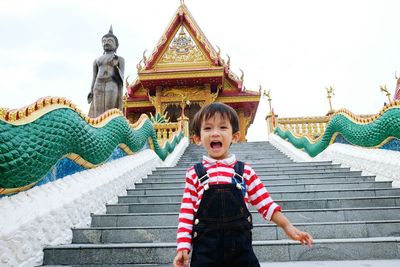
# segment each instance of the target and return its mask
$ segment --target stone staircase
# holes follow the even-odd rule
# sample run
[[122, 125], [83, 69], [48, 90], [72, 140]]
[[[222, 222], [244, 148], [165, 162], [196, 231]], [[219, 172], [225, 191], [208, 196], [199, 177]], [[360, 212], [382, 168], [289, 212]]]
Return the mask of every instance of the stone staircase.
[[[363, 259], [400, 259], [400, 189], [391, 188], [391, 182], [376, 182], [374, 176], [362, 176], [360, 171], [352, 171], [330, 162], [317, 162], [295, 163], [280, 152], [267, 142], [258, 142], [232, 145], [231, 150], [240, 160], [248, 162], [255, 170], [264, 183], [275, 201], [283, 207], [284, 213], [296, 226], [313, 234], [316, 244], [310, 249], [287, 239], [283, 232], [273, 224], [265, 222], [259, 214], [252, 208], [254, 223], [253, 235], [255, 252], [261, 262], [272, 261], [358, 260]], [[44, 248], [44, 265], [68, 265], [143, 266], [170, 266], [176, 250], [176, 238], [177, 218], [184, 185], [184, 177], [186, 168], [200, 161], [204, 151], [201, 147], [190, 145], [175, 168], [158, 168], [134, 189], [127, 189], [127, 196], [120, 196], [117, 204], [108, 205], [106, 214], [92, 214], [91, 227], [73, 229], [73, 244]]]

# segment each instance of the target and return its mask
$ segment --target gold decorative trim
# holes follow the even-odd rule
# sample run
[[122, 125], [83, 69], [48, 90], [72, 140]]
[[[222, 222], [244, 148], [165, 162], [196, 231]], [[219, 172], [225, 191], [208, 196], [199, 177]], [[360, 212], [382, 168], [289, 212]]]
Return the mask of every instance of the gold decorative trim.
[[85, 168], [85, 169], [89, 169], [94, 168], [97, 166], [102, 165], [100, 164], [94, 164], [84, 159], [79, 155], [75, 153], [70, 153], [66, 155], [65, 154], [65, 158], [67, 158], [73, 161], [79, 165]]
[[193, 71], [188, 71], [160, 72], [155, 73], [151, 72], [143, 72], [139, 73], [139, 77], [141, 81], [152, 80], [172, 79], [185, 78], [192, 78], [219, 77], [223, 77], [224, 72], [222, 68], [217, 68], [214, 70], [205, 70], [207, 71], [200, 70]]
[[[367, 147], [360, 146], [352, 144], [354, 146], [355, 146], [371, 149], [376, 149], [381, 147], [387, 143], [393, 140], [394, 139], [396, 138], [391, 136], [389, 137], [384, 140], [379, 144], [375, 146]], [[332, 137], [329, 143], [329, 145], [333, 144], [335, 140], [337, 137], [337, 135], [342, 134], [339, 132], [335, 132], [335, 133]]]
[[[86, 169], [91, 169], [101, 165], [105, 163], [103, 162], [99, 164], [93, 164], [88, 161], [87, 161], [77, 154], [73, 153], [70, 153], [66, 155], [62, 158], [67, 158], [73, 161]], [[39, 182], [39, 180], [28, 185], [22, 187], [14, 188], [0, 188], [0, 195], [7, 195], [16, 193], [24, 191], [31, 188]], [[129, 155], [133, 155], [135, 153], [131, 150], [130, 150], [128, 146], [124, 144], [119, 144], [118, 147], [120, 147], [123, 151]]]
[[212, 93], [210, 94], [211, 98], [211, 102], [213, 102], [217, 99], [220, 89], [220, 87], [218, 87], [216, 92], [214, 93]]
[[[184, 67], [187, 65], [192, 65], [203, 66], [208, 67], [212, 65], [205, 54], [197, 44], [197, 43], [188, 29], [187, 30], [185, 24], [180, 25], [181, 30], [180, 32], [176, 31], [174, 35], [170, 38], [168, 46], [162, 53], [154, 67], [154, 69], [169, 68], [173, 66], [180, 67]], [[177, 40], [181, 40], [184, 42], [177, 42]]]
[[27, 190], [31, 188], [36, 184], [39, 182], [37, 181], [35, 182], [30, 184], [22, 187], [14, 188], [1, 188], [0, 186], [0, 195], [6, 195], [13, 194]]
[[282, 130], [283, 131], [289, 131], [294, 137], [299, 139], [301, 138], [305, 138], [307, 139], [309, 143], [313, 144], [317, 142], [323, 137], [323, 133], [317, 138], [316, 139], [312, 138], [307, 134], [304, 135], [293, 132], [291, 128], [290, 130], [290, 127], [286, 129], [283, 128], [282, 125], [277, 125], [276, 128], [278, 128]]
[[71, 109], [78, 113], [85, 121], [93, 127], [97, 128], [101, 128], [114, 118], [121, 116], [123, 117], [123, 113], [118, 109], [112, 109], [107, 111], [101, 115], [95, 118], [91, 118], [86, 115], [79, 109], [71, 101], [64, 98], [58, 97], [46, 97], [38, 100], [29, 106], [18, 109], [8, 110], [4, 108], [0, 109], [0, 120], [13, 125], [18, 126], [27, 124], [32, 122], [38, 119], [44, 115], [52, 111], [59, 109], [66, 108]]
[[244, 102], [259, 102], [260, 98], [259, 94], [255, 96], [240, 96], [228, 97], [220, 96], [215, 99], [215, 101], [219, 102], [228, 103], [234, 103], [239, 102], [237, 103]]
[[[333, 144], [338, 135], [342, 133], [339, 132], [335, 132], [331, 138], [330, 143], [329, 141], [329, 145]], [[318, 141], [313, 142], [315, 143]], [[322, 139], [322, 134], [321, 137]], [[319, 139], [318, 140], [319, 142]]]
[[135, 123], [129, 125], [136, 130], [141, 128], [144, 124], [147, 119], [149, 119], [147, 115], [145, 114], [141, 114], [139, 118]]
[[292, 124], [297, 123], [295, 124], [304, 123], [326, 123], [328, 122], [330, 118], [327, 116], [316, 116], [314, 117], [298, 117], [282, 118], [278, 118], [277, 124]]
[[[204, 35], [200, 28], [197, 24], [189, 11], [185, 5], [180, 5], [172, 19], [169, 23], [165, 31], [158, 42], [153, 52], [148, 61], [148, 62], [152, 62], [155, 60], [159, 60], [159, 58], [155, 59], [155, 57], [158, 51], [161, 52], [159, 55], [163, 55], [165, 53], [165, 49], [169, 47], [169, 44], [172, 39], [176, 34], [179, 29], [180, 25], [178, 25], [174, 31], [168, 39], [167, 34], [171, 30], [176, 20], [178, 20], [181, 13], [185, 17], [187, 22], [183, 19], [184, 24], [189, 24], [185, 27], [193, 39], [196, 43], [198, 42], [203, 45], [199, 46], [203, 51], [202, 46], [204, 46], [205, 50], [204, 52], [208, 54], [212, 61], [214, 61], [217, 59], [215, 50], [212, 47], [207, 39]], [[163, 51], [159, 51], [160, 47], [168, 42], [170, 42], [165, 47]], [[197, 32], [191, 32], [190, 29], [192, 28]], [[159, 62], [155, 61], [153, 67]]]
[[[73, 161], [86, 169], [91, 169], [99, 166], [104, 164], [106, 161], [103, 162], [98, 164], [94, 164], [86, 160], [79, 155], [75, 153], [70, 153], [64, 156], [67, 158]], [[129, 149], [129, 147], [125, 144], [122, 143], [117, 146], [120, 148], [126, 153], [129, 155], [134, 155], [132, 154], [136, 153]]]
[[381, 109], [379, 113], [371, 115], [357, 115], [348, 110], [343, 108], [338, 110], [331, 115], [331, 117], [341, 114], [346, 116], [348, 118], [355, 123], [360, 124], [368, 124], [380, 117], [384, 112], [393, 108], [399, 108], [400, 106], [400, 101], [392, 101], [391, 103], [385, 106]]
[[152, 103], [149, 101], [127, 101], [124, 107], [128, 108], [139, 107], [154, 107]]
[[128, 146], [124, 144], [119, 144], [119, 146], [125, 153], [129, 155], [132, 155], [136, 152], [134, 152], [131, 150], [130, 150]]

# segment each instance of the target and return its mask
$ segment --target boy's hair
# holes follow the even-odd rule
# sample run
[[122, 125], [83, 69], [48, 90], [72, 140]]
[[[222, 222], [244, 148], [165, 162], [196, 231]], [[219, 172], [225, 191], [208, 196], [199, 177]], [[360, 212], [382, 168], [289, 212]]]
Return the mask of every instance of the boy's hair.
[[227, 118], [229, 120], [232, 127], [232, 133], [235, 133], [239, 131], [239, 119], [237, 114], [235, 110], [231, 107], [223, 103], [215, 102], [201, 108], [195, 115], [193, 120], [192, 127], [195, 135], [200, 136], [201, 127], [203, 120], [207, 120], [212, 117], [218, 112], [223, 118]]

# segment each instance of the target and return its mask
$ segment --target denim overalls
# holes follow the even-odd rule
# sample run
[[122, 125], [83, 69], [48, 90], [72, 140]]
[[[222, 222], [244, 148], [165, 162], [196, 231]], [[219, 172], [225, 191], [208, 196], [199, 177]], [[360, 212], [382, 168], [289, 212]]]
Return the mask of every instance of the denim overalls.
[[260, 267], [259, 263], [253, 251], [251, 229], [253, 228], [251, 215], [244, 201], [245, 185], [243, 174], [244, 163], [238, 161], [235, 165], [235, 173], [232, 179], [232, 184], [224, 184], [208, 185], [208, 176], [204, 167], [200, 162], [194, 166], [198, 177], [205, 190], [198, 210], [194, 217], [192, 236], [192, 246], [191, 267]]

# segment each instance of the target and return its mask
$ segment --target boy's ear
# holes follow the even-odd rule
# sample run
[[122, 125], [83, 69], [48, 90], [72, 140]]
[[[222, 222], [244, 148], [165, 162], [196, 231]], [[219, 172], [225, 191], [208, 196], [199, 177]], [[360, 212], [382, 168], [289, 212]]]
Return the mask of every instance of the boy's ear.
[[236, 131], [238, 132], [233, 133], [232, 138], [232, 143], [236, 143], [239, 142], [241, 134], [240, 135], [240, 131]]
[[196, 135], [193, 135], [193, 140], [195, 144], [200, 145], [201, 145], [201, 140], [200, 136]]

